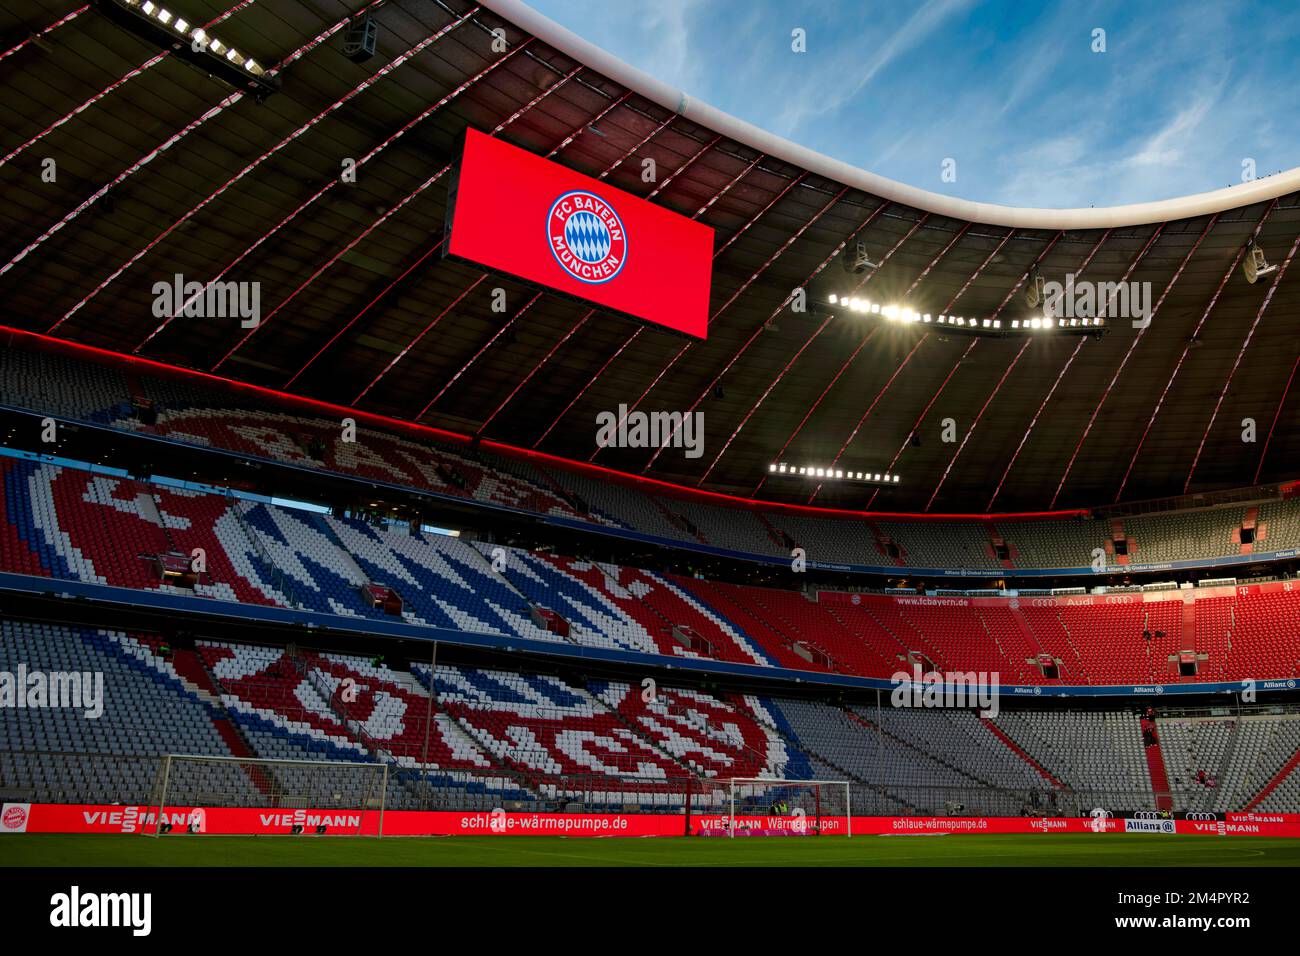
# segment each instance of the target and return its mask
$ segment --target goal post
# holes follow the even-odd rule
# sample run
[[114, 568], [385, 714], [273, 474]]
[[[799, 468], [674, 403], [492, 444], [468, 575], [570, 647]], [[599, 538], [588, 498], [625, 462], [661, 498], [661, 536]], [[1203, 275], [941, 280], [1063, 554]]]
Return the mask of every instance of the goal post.
[[730, 783], [727, 835], [733, 839], [739, 830], [748, 834], [769, 834], [818, 835], [830, 833], [852, 836], [850, 787], [849, 781], [798, 780], [771, 778], [731, 778]]
[[[389, 775], [387, 763], [286, 759], [270, 759], [166, 753], [161, 759], [155, 785], [155, 797], [151, 802], [157, 814], [153, 827], [145, 830], [156, 837], [172, 827], [165, 825], [167, 808], [185, 808], [191, 811], [186, 825], [202, 821], [203, 810], [221, 808], [248, 808], [287, 811], [327, 811], [356, 813], [356, 827], [345, 835], [364, 835], [373, 818], [375, 835], [382, 837]], [[304, 818], [304, 827], [312, 825], [310, 815]]]

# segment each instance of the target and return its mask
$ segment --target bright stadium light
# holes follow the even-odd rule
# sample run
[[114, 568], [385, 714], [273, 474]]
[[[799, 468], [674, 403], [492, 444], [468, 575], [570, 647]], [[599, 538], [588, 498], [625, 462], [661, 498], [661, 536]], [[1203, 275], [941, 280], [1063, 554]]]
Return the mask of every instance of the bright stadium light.
[[150, 42], [166, 48], [174, 56], [198, 66], [214, 76], [238, 88], [251, 90], [255, 98], [260, 101], [278, 89], [278, 85], [253, 58], [246, 56], [237, 49], [215, 37], [210, 36], [202, 27], [193, 27], [187, 19], [150, 0], [101, 0], [101, 6], [106, 14], [117, 23]]
[[1074, 330], [1074, 334], [1086, 334], [1083, 327], [1090, 327], [1089, 332], [1103, 324], [1099, 321], [1058, 319], [1054, 324], [1052, 317], [1041, 316], [1010, 320], [1008, 325], [996, 317], [950, 315], [945, 313], [935, 314], [897, 303], [883, 304], [854, 295], [830, 292], [826, 297], [829, 304], [855, 313], [877, 315], [888, 322], [924, 325], [932, 324], [967, 335], [1006, 337], [1053, 329]]
[[831, 467], [805, 466], [798, 466], [781, 462], [771, 462], [769, 466], [769, 473], [794, 476], [801, 476], [829, 481], [855, 481], [891, 484], [897, 481], [898, 476]]

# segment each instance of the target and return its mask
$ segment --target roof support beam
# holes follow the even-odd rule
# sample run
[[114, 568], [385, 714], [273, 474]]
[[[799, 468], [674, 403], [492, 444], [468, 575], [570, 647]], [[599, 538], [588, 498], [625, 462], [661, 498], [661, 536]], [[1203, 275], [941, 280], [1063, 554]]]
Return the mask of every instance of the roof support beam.
[[85, 4], [80, 7], [61, 17], [37, 32], [33, 33], [12, 47], [0, 53], [0, 62], [28, 45], [44, 37], [54, 30], [78, 17], [89, 9], [90, 4]]
[[[1243, 244], [1222, 277], [1214, 294], [1208, 302], [1178, 360], [1154, 407], [1150, 417], [1117, 490], [1115, 501], [1119, 501], [1135, 464], [1156, 419], [1192, 346], [1223, 291], [1228, 281], [1239, 265], [1245, 249]], [[1269, 203], [1253, 231], [1252, 235], [1257, 237], [1277, 203]]]
[[[931, 330], [927, 330], [917, 341], [903, 361], [881, 388], [857, 422], [831, 462], [831, 467], [837, 463], [858, 433], [862, 425], [879, 402], [898, 375], [916, 353], [921, 345], [929, 336]], [[860, 291], [879, 271], [892, 256], [900, 248], [928, 221], [930, 214], [925, 212], [917, 221], [887, 252], [869, 274], [859, 281], [851, 291], [850, 296]], [[967, 226], [924, 268], [922, 276], [937, 262], [966, 230]], [[823, 483], [819, 483], [810, 496], [810, 502], [820, 491]], [[919, 277], [913, 283], [904, 297], [919, 283]]]
[[[246, 333], [210, 370], [215, 371], [252, 337], [268, 326], [274, 316], [292, 301], [306, 288], [343, 256], [404, 208], [450, 170], [452, 164], [447, 164], [419, 185], [402, 199], [385, 210], [379, 217], [332, 256], [301, 283], [253, 328]], [[527, 40], [483, 70], [474, 78], [461, 84], [450, 94], [439, 101], [439, 107], [467, 89], [480, 78], [525, 48]], [[563, 85], [577, 73], [580, 67], [576, 67], [536, 97], [528, 105], [538, 102], [551, 92]], [[427, 115], [431, 110], [421, 114], [417, 121]], [[338, 180], [331, 180], [331, 185]]]
[[[340, 100], [248, 165], [207, 198], [162, 232], [102, 281], [67, 312], [47, 329], [47, 333], [52, 333], [172, 232], [282, 147], [313, 126], [336, 108], [367, 87], [382, 74], [401, 65], [413, 53], [414, 49], [387, 65]], [[200, 126], [244, 98], [243, 92], [236, 92], [227, 97], [115, 177], [70, 212], [0, 269], [1, 275], [113, 188], [154, 160]], [[287, 56], [265, 74], [272, 78], [286, 67], [323, 43], [340, 30], [357, 14], [351, 14]], [[421, 49], [472, 15], [473, 11], [419, 44]], [[372, 0], [365, 10], [378, 6], [384, 0]]]
[[[801, 431], [803, 427], [822, 403], [829, 391], [837, 382], [880, 328], [879, 324], [872, 324], [855, 350], [841, 366], [834, 376], [822, 391], [815, 402], [813, 402], [804, 416], [773, 459], [779, 462], [793, 441]], [[762, 476], [750, 496], [755, 498], [765, 483], [769, 472], [763, 472]]]
[[[168, 326], [195, 299], [206, 293], [213, 283], [219, 281], [232, 269], [306, 209], [341, 182], [339, 177], [333, 175], [324, 186], [299, 205], [219, 271], [204, 287], [202, 291], [180, 305], [147, 337], [133, 351], [138, 354], [144, 346]], [[507, 61], [516, 53], [526, 48], [531, 37], [502, 57], [494, 61], [473, 77], [450, 92], [409, 121], [356, 161], [356, 168], [361, 167], [425, 119], [446, 105], [483, 77]], [[429, 179], [366, 230], [363, 236], [443, 174], [445, 168]], [[236, 349], [264, 324], [305, 286], [301, 286], [236, 345]], [[566, 76], [556, 86], [566, 81]]]
[[[1054, 505], [1078, 455], [1080, 449], [1086, 441], [1101, 409], [1150, 323], [1141, 327], [1131, 342], [1128, 349], [1090, 416], [1083, 433], [1073, 451], [1051, 500]], [[1197, 247], [1214, 223], [1212, 218], [1167, 285], [1149, 318], [1153, 318]], [[1154, 232], [1120, 279], [1120, 284], [1126, 283], [1133, 271], [1152, 247], [1162, 232], [1165, 224], [1161, 224]], [[1080, 340], [1067, 365], [1073, 362], [1085, 338]], [[1103, 306], [1103, 311], [1108, 312], [1112, 295]]]
[[[928, 512], [953, 466], [982, 417], [989, 404], [998, 393], [1010, 372], [1020, 360], [1033, 337], [1026, 339], [1024, 344], [1013, 358], [1006, 371], [965, 434], [941, 476], [925, 508]], [[1125, 281], [1150, 248], [1163, 228], [1163, 225], [1155, 230], [1144, 247], [1130, 264], [1121, 281]], [[1111, 230], [1107, 230], [1093, 247], [1075, 274], [1081, 274], [1087, 267], [1110, 235]], [[1072, 352], [1049, 392], [1048, 398], [1063, 377], [1065, 372], [1080, 352], [1085, 339], [1081, 338]], [[999, 308], [999, 313], [1014, 293], [1014, 288]], [[1031, 430], [1038, 417], [1037, 413], [1029, 426]], [[1027, 437], [1027, 433], [1022, 438], [1021, 447]], [[1046, 403], [1046, 399], [1039, 409], [1040, 413]]]
[[[800, 174], [782, 189], [780, 193], [754, 215], [721, 247], [715, 251], [713, 258], [715, 262], [728, 247], [746, 231], [784, 196], [805, 178], [806, 174]], [[692, 344], [688, 342], [681, 347], [674, 355], [667, 366], [655, 377], [635, 402], [629, 407], [629, 412], [636, 408], [654, 386]], [[634, 331], [625, 345], [620, 348], [620, 352], [644, 331], [644, 326]], [[587, 460], [592, 462], [602, 449], [598, 445]], [[721, 314], [722, 308], [715, 311], [708, 321], [710, 325]], [[712, 201], [697, 211], [696, 216], [712, 205]], [[624, 419], [620, 418], [620, 427]], [[741, 287], [741, 292], [748, 284]]]
[[[859, 354], [878, 326], [872, 325], [860, 344], [850, 357], [841, 367], [825, 390], [822, 393], [796, 429], [795, 433], [790, 436], [778, 454], [778, 458], [785, 450], [803, 425], [808, 419], [828, 390], [839, 378], [847, 368], [854, 358]], [[922, 215], [909, 231], [889, 250], [880, 263], [876, 264], [868, 275], [859, 280], [853, 291], [856, 292], [867, 282], [874, 277], [877, 272], [899, 247], [909, 238], [913, 235], [928, 218], [928, 214]], [[837, 254], [855, 237], [860, 234], [873, 222], [881, 215], [890, 204], [888, 203], [881, 203], [872, 213], [868, 219], [847, 239], [836, 250], [832, 257]], [[784, 369], [774, 382], [770, 385], [765, 393], [759, 400], [749, 411], [744, 418], [740, 425], [728, 440], [726, 444], [729, 445], [756, 409], [765, 399], [775, 385], [785, 373]], [[768, 473], [764, 472], [758, 487], [761, 487]], [[709, 471], [716, 465], [718, 459], [716, 457], [714, 461], [710, 466]], [[769, 317], [769, 320], [781, 311], [778, 309], [776, 313]], [[727, 450], [725, 445], [723, 451]], [[788, 370], [789, 364], [785, 369]], [[802, 347], [799, 352], [802, 353]], [[702, 484], [702, 480], [698, 484]], [[721, 452], [718, 457], [720, 458]]]
[[538, 291], [498, 329], [491, 337], [442, 387], [430, 400], [416, 417], [417, 421], [423, 418], [428, 411], [446, 392], [473, 364], [482, 355], [503, 335], [511, 328], [518, 319], [522, 318], [541, 297], [543, 293]]
[[1267, 309], [1282, 279], [1300, 247], [1300, 234], [1291, 246], [1284, 261], [1280, 265], [1268, 290], [1244, 339], [1222, 388], [1199, 444], [1183, 490], [1184, 494], [1188, 492], [1201, 454], [1227, 392], [1264, 313]]
[[[792, 290], [754, 331], [737, 352], [714, 378], [688, 409], [686, 415], [692, 414], [700, 403], [743, 355], [771, 321], [789, 304], [795, 294]], [[744, 283], [746, 287], [755, 280], [815, 222], [841, 200], [849, 188], [845, 186], [810, 219], [785, 241], [782, 246]], [[829, 256], [803, 281], [802, 286], [806, 286], [840, 251], [848, 240], [834, 248]], [[650, 468], [667, 444], [658, 447], [641, 471], [642, 475]], [[679, 429], [681, 422], [669, 435], [667, 441], [671, 441]], [[728, 306], [739, 295], [739, 291], [728, 302]], [[855, 234], [867, 225], [865, 220]], [[677, 360], [675, 356], [669, 367]], [[689, 343], [687, 348], [698, 343]], [[685, 352], [685, 347], [677, 357]]]
[[[980, 338], [975, 338], [969, 344], [929, 401], [891, 461], [886, 471], [892, 473], [894, 467], [918, 427], [961, 364], [979, 342]], [[947, 303], [941, 313], [949, 313], [960, 299], [1015, 234], [1016, 230], [1011, 228]], [[998, 315], [1014, 293], [1014, 288], [1003, 300], [994, 315]], [[1059, 238], [1059, 234], [1040, 254], [1035, 264], [1047, 253]], [[811, 505], [822, 488], [820, 484], [809, 497], [806, 502]], [[868, 509], [879, 493], [880, 488], [875, 488], [867, 504]]]
[[1297, 369], [1300, 368], [1300, 353], [1295, 360], [1270, 425], [1252, 481], [1253, 484], [1258, 484], [1263, 465], [1266, 459], [1273, 432], [1290, 392], [1291, 386], [1296, 374]]
[[[23, 152], [52, 132], [75, 118], [122, 86], [151, 69], [170, 55], [173, 50], [167, 49], [151, 57], [101, 90], [24, 142], [14, 148], [0, 159], [0, 167], [6, 165]], [[241, 0], [237, 4], [202, 26], [206, 30], [223, 22], [242, 9], [252, 4], [256, 0]], [[2, 60], [28, 42], [44, 35], [63, 23], [67, 22], [87, 9], [88, 5], [74, 12], [10, 50], [0, 56]]]
[[811, 344], [819, 337], [829, 324], [834, 315], [828, 314], [821, 324], [816, 330], [793, 355], [781, 371], [768, 385], [764, 391], [738, 424], [701, 477], [696, 483], [697, 487], [702, 486], [714, 468], [753, 414], [768, 397], [791, 367]]
[[940, 477], [924, 509], [927, 513], [932, 506], [952, 468], [991, 403], [999, 392], [1008, 377], [1032, 342], [1032, 338], [1026, 337], [1021, 347], [991, 392], [973, 421]]

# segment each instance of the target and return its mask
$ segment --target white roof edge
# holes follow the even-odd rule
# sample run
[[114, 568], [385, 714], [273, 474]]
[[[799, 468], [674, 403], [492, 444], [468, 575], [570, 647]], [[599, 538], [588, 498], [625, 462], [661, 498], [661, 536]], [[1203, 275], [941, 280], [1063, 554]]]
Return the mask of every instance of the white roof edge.
[[942, 195], [885, 178], [802, 146], [739, 119], [685, 93], [628, 64], [558, 24], [518, 0], [481, 0], [483, 5], [567, 55], [654, 102], [720, 134], [816, 174], [891, 201], [960, 220], [1009, 227], [1052, 230], [1112, 228], [1178, 220], [1244, 207], [1300, 190], [1300, 167], [1228, 188], [1158, 201], [1110, 207], [1062, 209], [1015, 207], [973, 201]]

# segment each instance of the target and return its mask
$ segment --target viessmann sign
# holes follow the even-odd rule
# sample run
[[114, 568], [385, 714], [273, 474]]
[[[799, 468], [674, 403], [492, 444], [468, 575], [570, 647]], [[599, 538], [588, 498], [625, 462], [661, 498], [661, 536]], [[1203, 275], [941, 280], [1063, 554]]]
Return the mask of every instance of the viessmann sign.
[[468, 130], [449, 210], [447, 254], [581, 298], [596, 305], [700, 338], [706, 337], [713, 247], [713, 229], [475, 130]]

